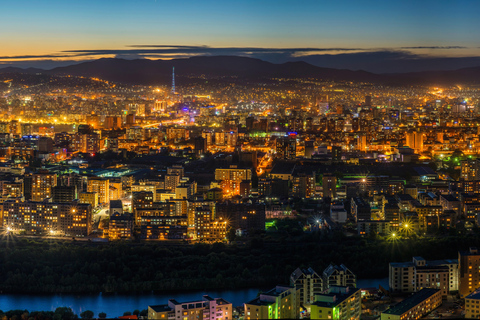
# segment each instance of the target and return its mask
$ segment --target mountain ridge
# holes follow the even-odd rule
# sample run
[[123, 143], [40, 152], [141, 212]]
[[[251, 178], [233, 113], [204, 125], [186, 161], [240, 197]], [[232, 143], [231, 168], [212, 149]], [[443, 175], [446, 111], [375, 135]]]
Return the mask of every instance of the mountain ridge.
[[252, 80], [258, 80], [268, 78], [312, 78], [337, 81], [352, 81], [378, 83], [398, 85], [430, 85], [480, 83], [480, 66], [451, 70], [425, 71], [405, 73], [395, 73], [379, 74], [361, 70], [353, 70], [318, 67], [303, 61], [293, 61], [282, 63], [273, 63], [254, 58], [235, 56], [198, 56], [184, 59], [160, 60], [139, 59], [130, 60], [115, 58], [105, 58], [47, 70], [32, 68], [25, 69], [10, 67], [0, 69], [0, 73], [17, 73], [57, 75], [68, 75], [92, 77], [97, 77], [109, 81], [131, 84], [150, 85], [168, 84], [171, 80], [173, 66], [177, 76], [237, 77]]

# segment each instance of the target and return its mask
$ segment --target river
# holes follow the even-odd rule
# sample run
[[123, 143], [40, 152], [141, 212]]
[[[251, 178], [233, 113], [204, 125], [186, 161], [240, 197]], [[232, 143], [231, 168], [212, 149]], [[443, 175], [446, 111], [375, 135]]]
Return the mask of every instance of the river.
[[[105, 312], [108, 318], [120, 316], [126, 311], [132, 312], [136, 309], [140, 310], [145, 309], [150, 305], [166, 304], [169, 299], [175, 299], [180, 302], [200, 300], [205, 293], [215, 298], [221, 297], [230, 302], [235, 306], [240, 306], [244, 303], [255, 298], [260, 290], [256, 289], [240, 289], [238, 290], [212, 291], [206, 292], [200, 291], [184, 293], [124, 295], [123, 294], [105, 295], [101, 294], [85, 295], [74, 295], [70, 294], [58, 295], [37, 295], [15, 294], [0, 294], [0, 310], [6, 311], [17, 309], [33, 311], [41, 310], [43, 311], [54, 310], [58, 307], [66, 306], [71, 308], [77, 315], [86, 310], [92, 310], [96, 317], [99, 312]], [[361, 288], [382, 286], [388, 290], [388, 278], [382, 279], [362, 279], [357, 281], [357, 287]]]

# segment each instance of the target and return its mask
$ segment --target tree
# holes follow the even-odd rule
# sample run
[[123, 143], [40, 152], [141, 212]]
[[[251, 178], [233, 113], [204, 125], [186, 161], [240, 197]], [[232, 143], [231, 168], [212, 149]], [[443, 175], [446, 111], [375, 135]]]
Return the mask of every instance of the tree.
[[227, 233], [227, 235], [226, 236], [228, 241], [234, 241], [236, 237], [236, 231], [232, 226]]
[[107, 317], [107, 314], [103, 312], [100, 312], [98, 315], [99, 318], [104, 319]]
[[53, 319], [56, 320], [72, 320], [77, 318], [72, 309], [68, 307], [59, 307], [55, 310]]
[[133, 314], [129, 311], [125, 311], [127, 312], [124, 312], [123, 316], [129, 316]]
[[83, 311], [80, 315], [81, 318], [84, 319], [90, 319], [94, 317], [94, 312], [90, 310], [85, 310], [87, 311]]
[[140, 310], [137, 309], [133, 311], [133, 315], [136, 315], [138, 317], [140, 313]]

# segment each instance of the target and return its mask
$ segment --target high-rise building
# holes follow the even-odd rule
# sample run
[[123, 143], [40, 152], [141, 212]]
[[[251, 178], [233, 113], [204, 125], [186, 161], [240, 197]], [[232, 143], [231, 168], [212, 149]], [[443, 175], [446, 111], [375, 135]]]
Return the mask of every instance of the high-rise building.
[[335, 175], [333, 174], [324, 174], [322, 179], [323, 189], [323, 197], [325, 198], [329, 198], [334, 199], [337, 197], [336, 188], [337, 180]]
[[195, 150], [195, 154], [198, 156], [203, 155], [207, 150], [207, 139], [206, 139], [201, 136], [197, 136], [194, 141], [195, 145], [194, 146]]
[[366, 96], [365, 97], [365, 106], [372, 106], [372, 96], [368, 95]]
[[336, 286], [328, 289], [326, 292], [315, 295], [315, 300], [311, 305], [310, 319], [316, 319], [327, 320], [331, 319], [348, 320], [359, 319], [362, 313], [361, 302], [361, 290], [346, 286]]
[[314, 198], [316, 189], [315, 186], [315, 182], [316, 178], [315, 173], [310, 174], [300, 173], [295, 173], [292, 178], [292, 195], [296, 197], [303, 198]]
[[232, 195], [238, 195], [240, 192], [240, 183], [245, 180], [252, 180], [252, 168], [239, 168], [235, 165], [232, 165], [228, 168], [217, 168], [215, 171], [215, 180], [220, 181], [225, 194]]
[[114, 212], [110, 217], [108, 227], [108, 237], [110, 240], [127, 239], [133, 237], [133, 228], [134, 224], [132, 215], [129, 213], [124, 213]]
[[287, 159], [292, 160], [296, 158], [296, 138], [294, 137], [284, 137], [282, 138], [278, 138], [277, 137], [275, 146], [276, 156], [281, 159]]
[[52, 173], [46, 172], [39, 172], [32, 175], [31, 186], [31, 201], [42, 201], [47, 198], [52, 198], [52, 188], [57, 185], [57, 175]]
[[458, 261], [459, 265], [459, 287], [458, 291], [461, 298], [464, 298], [475, 290], [480, 287], [480, 253], [476, 247], [472, 247], [467, 251], [459, 251]]
[[367, 150], [367, 136], [364, 134], [360, 135], [359, 135], [357, 139], [357, 149], [362, 152], [366, 152]]
[[421, 132], [415, 131], [405, 132], [406, 145], [415, 151], [415, 153], [419, 153], [423, 152], [423, 148], [424, 134]]
[[315, 295], [321, 294], [323, 291], [323, 280], [322, 276], [316, 273], [312, 268], [304, 269], [297, 268], [290, 276], [290, 285], [295, 287], [297, 291], [300, 304], [310, 304], [315, 301]]
[[46, 235], [79, 236], [86, 236], [90, 234], [92, 221], [91, 215], [92, 211], [91, 206], [87, 204], [81, 204], [75, 201], [68, 203], [40, 202], [12, 200], [8, 200], [3, 203], [3, 225], [8, 228], [11, 232], [18, 233], [23, 232], [27, 234]]
[[52, 187], [52, 198], [53, 202], [71, 202], [76, 199], [78, 198], [77, 195], [77, 188], [75, 185], [71, 186], [60, 186], [56, 185], [58, 186]]
[[99, 203], [103, 204], [107, 204], [109, 201], [110, 196], [109, 191], [110, 191], [109, 186], [109, 180], [104, 178], [99, 178], [93, 177], [88, 179], [87, 184], [87, 192], [94, 192], [98, 194], [98, 199]]
[[332, 161], [336, 162], [340, 162], [342, 159], [342, 147], [338, 146], [333, 146], [332, 149]]
[[356, 275], [351, 271], [344, 265], [342, 264], [339, 266], [331, 264], [323, 271], [323, 283], [324, 289], [328, 289], [333, 286], [356, 287]]
[[468, 160], [462, 160], [461, 163], [461, 174], [460, 178], [465, 181], [469, 181], [480, 180], [480, 159], [470, 160], [466, 159]]
[[318, 109], [319, 115], [323, 115], [327, 113], [329, 110], [329, 108], [328, 95], [324, 95], [322, 96], [317, 96], [316, 101], [316, 105]]
[[392, 292], [403, 293], [411, 293], [419, 291], [423, 288], [432, 288], [440, 290], [445, 298], [449, 292], [458, 290], [458, 260], [454, 259], [448, 260], [442, 260], [428, 261], [420, 257], [413, 257], [412, 262], [403, 262], [399, 263], [393, 262], [389, 264], [389, 287]]
[[297, 291], [294, 287], [286, 286], [278, 286], [266, 292], [262, 293], [256, 298], [244, 304], [244, 320], [265, 319], [295, 319], [299, 318], [300, 306], [299, 300], [297, 296]]
[[351, 213], [354, 217], [356, 222], [360, 220], [371, 220], [371, 208], [369, 203], [364, 200], [365, 199], [358, 197], [356, 197], [351, 199]]

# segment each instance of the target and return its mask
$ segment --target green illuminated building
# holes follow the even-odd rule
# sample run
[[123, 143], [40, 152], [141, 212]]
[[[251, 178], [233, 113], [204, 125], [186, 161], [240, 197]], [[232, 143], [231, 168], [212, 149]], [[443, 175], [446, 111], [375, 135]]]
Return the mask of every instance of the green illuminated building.
[[330, 319], [337, 320], [360, 319], [361, 311], [361, 290], [356, 288], [351, 287], [331, 286], [326, 293], [315, 295], [315, 301], [311, 305], [310, 319]]

